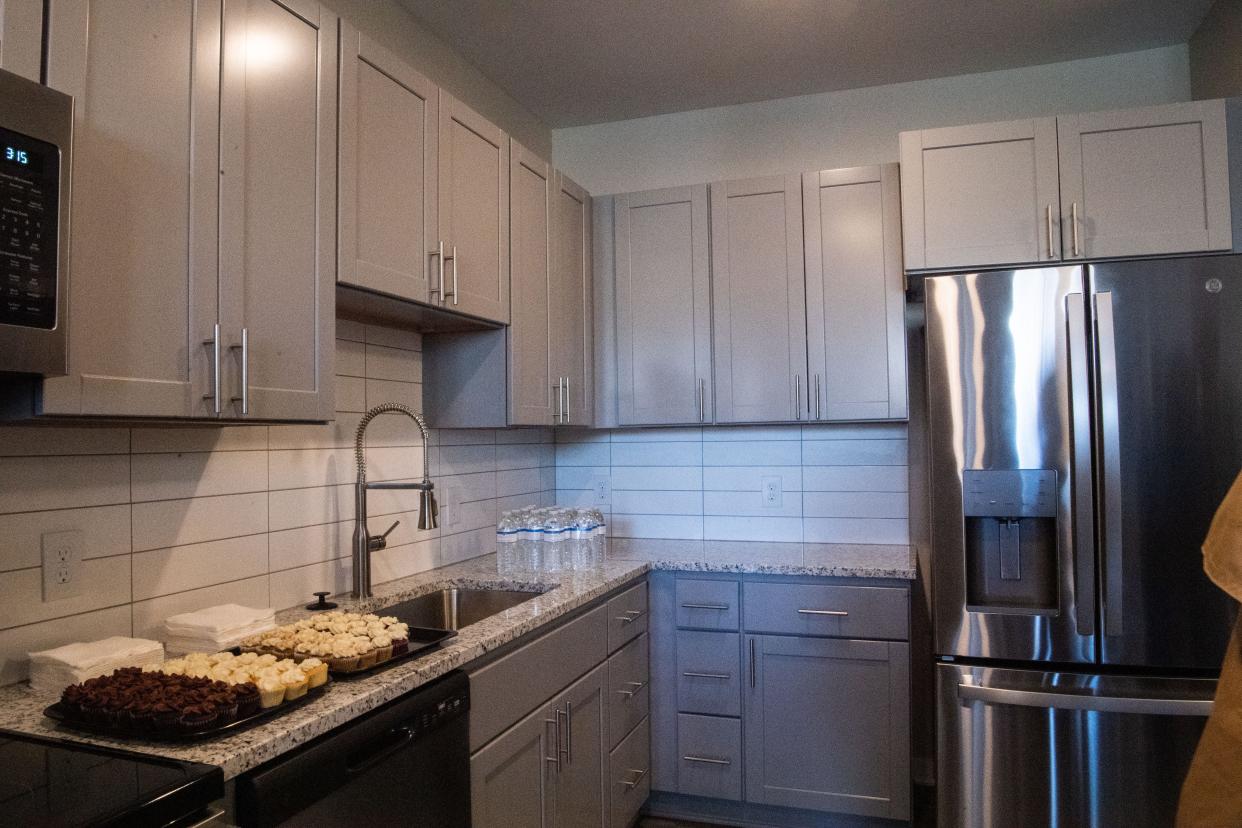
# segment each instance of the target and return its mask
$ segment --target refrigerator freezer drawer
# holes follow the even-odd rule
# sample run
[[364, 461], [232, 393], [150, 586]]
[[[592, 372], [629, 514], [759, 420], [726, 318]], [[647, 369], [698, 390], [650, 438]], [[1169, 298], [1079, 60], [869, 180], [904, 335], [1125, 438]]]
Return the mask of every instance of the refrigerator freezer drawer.
[[1172, 825], [1180, 789], [1211, 706], [1216, 682], [1210, 679], [1174, 679], [1003, 669], [942, 663], [937, 665], [939, 824], [987, 828], [1061, 825], [1105, 828], [1122, 824], [1134, 828]]

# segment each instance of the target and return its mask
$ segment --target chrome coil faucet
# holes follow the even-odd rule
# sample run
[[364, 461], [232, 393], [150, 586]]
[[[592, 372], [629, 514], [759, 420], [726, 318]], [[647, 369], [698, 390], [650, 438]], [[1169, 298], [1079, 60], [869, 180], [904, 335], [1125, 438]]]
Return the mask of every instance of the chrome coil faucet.
[[[429, 473], [428, 430], [421, 416], [406, 406], [395, 403], [383, 403], [369, 409], [363, 416], [356, 431], [355, 454], [357, 469], [356, 494], [356, 520], [353, 538], [353, 587], [352, 594], [354, 598], [368, 598], [372, 596], [371, 553], [386, 548], [386, 538], [401, 522], [396, 520], [381, 536], [371, 537], [367, 524], [367, 489], [420, 490], [419, 530], [436, 529], [438, 521], [438, 509]], [[423, 480], [417, 483], [389, 482], [367, 483], [365, 448], [365, 431], [375, 417], [387, 413], [402, 413], [414, 420], [421, 432], [423, 447]]]

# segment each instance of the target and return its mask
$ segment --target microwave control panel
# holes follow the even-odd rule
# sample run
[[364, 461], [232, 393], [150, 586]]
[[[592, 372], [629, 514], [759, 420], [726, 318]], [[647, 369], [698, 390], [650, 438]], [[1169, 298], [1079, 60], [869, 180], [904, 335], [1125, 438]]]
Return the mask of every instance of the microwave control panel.
[[60, 171], [60, 151], [56, 146], [0, 127], [0, 324], [51, 330], [56, 328], [58, 231]]

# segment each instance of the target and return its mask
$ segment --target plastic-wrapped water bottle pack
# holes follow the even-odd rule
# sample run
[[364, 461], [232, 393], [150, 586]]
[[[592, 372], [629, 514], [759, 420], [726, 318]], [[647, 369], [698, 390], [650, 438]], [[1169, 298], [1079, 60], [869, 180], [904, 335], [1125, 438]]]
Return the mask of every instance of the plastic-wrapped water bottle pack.
[[587, 569], [599, 565], [603, 559], [606, 531], [603, 515], [599, 510], [555, 506], [545, 507], [530, 506], [502, 513], [497, 527], [498, 567], [502, 572], [539, 570], [544, 571]]

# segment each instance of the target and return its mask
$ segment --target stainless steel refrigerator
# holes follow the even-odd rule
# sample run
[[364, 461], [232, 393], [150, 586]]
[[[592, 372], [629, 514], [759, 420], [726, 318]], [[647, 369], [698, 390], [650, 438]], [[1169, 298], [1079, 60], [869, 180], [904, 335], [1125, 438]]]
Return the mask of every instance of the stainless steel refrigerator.
[[939, 813], [941, 826], [1171, 826], [1180, 787], [1208, 712], [1236, 608], [1202, 573], [1201, 545], [1215, 509], [1242, 466], [1242, 255], [941, 275], [925, 280], [934, 633], [936, 655]]

